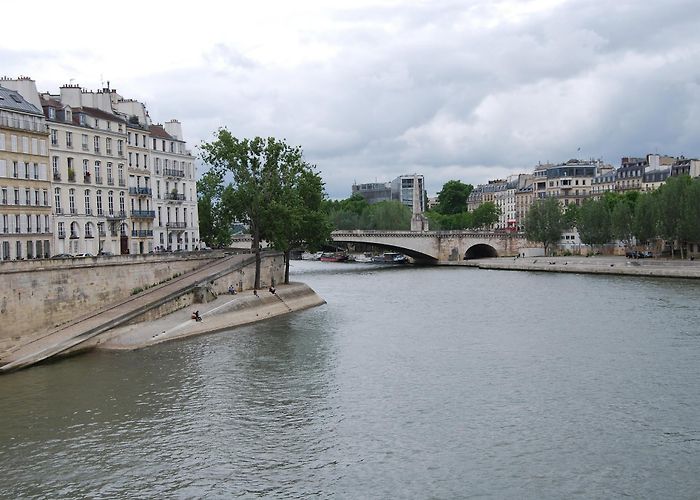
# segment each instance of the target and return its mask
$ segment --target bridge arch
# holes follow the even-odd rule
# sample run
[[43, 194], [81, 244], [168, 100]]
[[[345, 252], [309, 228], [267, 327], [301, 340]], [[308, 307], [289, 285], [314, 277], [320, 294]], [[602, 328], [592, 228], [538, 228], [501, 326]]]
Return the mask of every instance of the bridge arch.
[[483, 258], [493, 258], [498, 257], [498, 253], [496, 249], [492, 246], [484, 243], [481, 243], [470, 246], [465, 253], [464, 259], [467, 260]]

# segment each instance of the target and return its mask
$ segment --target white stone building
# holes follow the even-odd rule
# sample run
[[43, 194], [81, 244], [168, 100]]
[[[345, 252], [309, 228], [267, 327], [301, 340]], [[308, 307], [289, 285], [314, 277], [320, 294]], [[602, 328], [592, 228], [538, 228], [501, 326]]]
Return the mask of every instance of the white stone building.
[[194, 158], [184, 142], [180, 121], [172, 120], [163, 124], [150, 125], [151, 152], [155, 185], [154, 200], [156, 215], [154, 226], [155, 251], [196, 250], [200, 248], [197, 203], [196, 180], [196, 167]]
[[[0, 260], [44, 258], [52, 255], [52, 233], [50, 183], [48, 176], [48, 155], [46, 126], [39, 102], [36, 98], [31, 102], [26, 99], [16, 90], [6, 86], [6, 80], [0, 80]], [[23, 79], [21, 84], [13, 87], [28, 86], [35, 84], [31, 80]]]

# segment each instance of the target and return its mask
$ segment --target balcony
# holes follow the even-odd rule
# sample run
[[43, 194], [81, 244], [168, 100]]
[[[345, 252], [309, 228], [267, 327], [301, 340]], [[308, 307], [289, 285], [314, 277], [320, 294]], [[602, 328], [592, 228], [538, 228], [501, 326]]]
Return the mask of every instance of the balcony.
[[185, 177], [185, 173], [184, 170], [177, 170], [167, 168], [163, 170], [163, 175], [169, 177], [174, 177], [181, 178]]
[[106, 237], [106, 231], [104, 230], [98, 230], [98, 233], [99, 237]]
[[155, 211], [149, 210], [132, 210], [131, 213], [131, 218], [143, 218], [154, 219], [155, 217]]
[[89, 173], [85, 173], [83, 179], [85, 184], [89, 184], [93, 181], [91, 181], [91, 176]]
[[117, 211], [119, 212], [114, 212], [108, 213], [107, 218], [109, 220], [118, 220], [125, 219], [127, 214], [123, 211]]
[[96, 176], [95, 179], [95, 183], [98, 184], [103, 184], [103, 177], [101, 176]]
[[152, 192], [151, 188], [145, 187], [130, 187], [129, 190], [129, 195], [144, 196], [151, 196]]
[[66, 233], [64, 232], [59, 232], [58, 234], [58, 238], [61, 239], [65, 239], [66, 237]]
[[182, 221], [183, 222], [170, 222], [166, 223], [166, 227], [168, 228], [175, 229], [185, 229], [187, 226], [186, 222]]
[[152, 237], [153, 235], [153, 230], [132, 230], [131, 232], [131, 236], [134, 237], [144, 238], [145, 237]]
[[91, 208], [86, 208], [85, 213], [86, 216], [92, 216], [93, 214], [93, 212]]
[[76, 182], [75, 173], [73, 173], [69, 172], [68, 177], [68, 181], [73, 183]]
[[180, 193], [174, 192], [170, 192], [172, 193], [165, 193], [164, 198], [165, 200], [174, 201], [184, 201], [185, 199], [185, 195]]
[[124, 179], [119, 179], [118, 181], [118, 185], [121, 187], [125, 187], [126, 185], [126, 183]]
[[87, 144], [82, 144], [82, 150], [85, 151], [89, 151], [89, 148]]
[[114, 184], [114, 178], [108, 176], [107, 181], [107, 185], [113, 186]]
[[54, 171], [53, 174], [53, 180], [56, 181], [61, 181], [61, 174], [58, 172]]

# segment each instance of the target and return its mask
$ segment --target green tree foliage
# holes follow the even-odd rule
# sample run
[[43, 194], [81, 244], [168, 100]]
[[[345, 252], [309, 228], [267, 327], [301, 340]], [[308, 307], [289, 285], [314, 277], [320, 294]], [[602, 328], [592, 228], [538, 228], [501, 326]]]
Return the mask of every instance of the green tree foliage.
[[305, 172], [313, 177], [309, 166], [303, 161], [301, 148], [288, 146], [285, 142], [272, 138], [237, 139], [227, 129], [223, 128], [217, 132], [215, 141], [202, 144], [202, 159], [211, 166], [211, 170], [222, 180], [225, 173], [231, 173], [233, 180], [229, 197], [224, 197], [229, 214], [249, 224], [253, 241], [251, 246], [256, 256], [255, 288], [260, 288], [260, 242], [264, 239], [285, 248], [293, 241], [307, 235], [299, 235], [308, 227], [303, 221], [306, 213], [314, 212], [313, 206], [305, 206], [302, 183], [311, 181], [303, 179]]
[[450, 180], [443, 185], [442, 190], [437, 194], [438, 204], [437, 212], [447, 215], [461, 213], [467, 211], [467, 201], [469, 196], [473, 189], [472, 184], [465, 184], [458, 180]]
[[473, 219], [472, 227], [484, 229], [491, 226], [497, 222], [500, 214], [499, 208], [492, 202], [485, 202], [471, 212]]
[[221, 173], [214, 170], [206, 171], [197, 183], [198, 206], [200, 239], [211, 246], [220, 247], [229, 245], [231, 241], [231, 224], [234, 219], [226, 201], [230, 200], [232, 190], [223, 187]]
[[576, 227], [580, 211], [580, 206], [572, 203], [567, 205], [563, 213], [563, 218], [566, 228], [569, 229]]
[[647, 242], [656, 237], [659, 233], [658, 228], [657, 202], [658, 194], [655, 192], [640, 196], [635, 208], [633, 224], [633, 232], [638, 241]]
[[633, 214], [632, 210], [627, 202], [623, 200], [615, 205], [611, 214], [611, 234], [615, 239], [623, 241], [627, 244], [632, 240], [633, 234]]
[[410, 208], [395, 200], [376, 203], [371, 205], [359, 194], [355, 194], [348, 199], [337, 201], [326, 201], [323, 205], [323, 209], [327, 214], [334, 228], [344, 230], [362, 229], [371, 230], [377, 229], [386, 230], [410, 230], [410, 222], [412, 213]]
[[611, 238], [611, 221], [609, 212], [605, 202], [602, 200], [585, 200], [579, 211], [577, 227], [582, 242], [589, 245], [601, 245], [607, 243]]
[[271, 218], [265, 223], [271, 228], [269, 232], [273, 247], [283, 251], [285, 262], [285, 275], [284, 282], [289, 284], [289, 274], [290, 254], [292, 249], [303, 246], [315, 251], [330, 238], [331, 226], [326, 216], [321, 210], [321, 206], [324, 196], [323, 182], [318, 174], [308, 165], [303, 161], [290, 165], [286, 165], [282, 169], [282, 196], [278, 199], [273, 199], [267, 214]]
[[[670, 177], [658, 190], [659, 199], [658, 210], [659, 220], [660, 236], [673, 242], [683, 240], [685, 235], [683, 233], [684, 224], [682, 220], [684, 206], [687, 188], [691, 182], [690, 177], [686, 176]], [[674, 244], [671, 245], [673, 255]]]
[[560, 240], [566, 225], [564, 220], [559, 202], [556, 198], [548, 198], [536, 201], [530, 208], [525, 221], [525, 232], [528, 240], [542, 242], [546, 255], [550, 246]]

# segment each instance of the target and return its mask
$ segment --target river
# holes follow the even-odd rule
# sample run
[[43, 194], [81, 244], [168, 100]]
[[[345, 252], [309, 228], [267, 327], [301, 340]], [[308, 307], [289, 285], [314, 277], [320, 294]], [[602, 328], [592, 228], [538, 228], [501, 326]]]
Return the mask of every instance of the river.
[[299, 261], [292, 264], [292, 279], [309, 283], [329, 304], [246, 327], [125, 353], [95, 352], [0, 377], [0, 496], [5, 498], [246, 497], [301, 498], [697, 498], [700, 487], [700, 288], [698, 281], [449, 268], [384, 267]]

